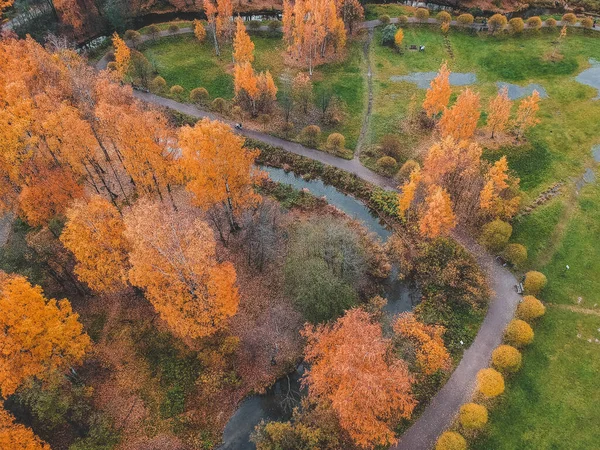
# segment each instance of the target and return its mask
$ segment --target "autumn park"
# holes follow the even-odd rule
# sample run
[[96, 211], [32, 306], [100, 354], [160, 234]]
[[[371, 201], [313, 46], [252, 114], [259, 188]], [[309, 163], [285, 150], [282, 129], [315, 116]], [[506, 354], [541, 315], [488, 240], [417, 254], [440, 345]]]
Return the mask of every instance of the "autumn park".
[[0, 450], [502, 450], [523, 449], [588, 450], [600, 447], [600, 183], [600, 1], [518, 3], [510, 0], [441, 0], [437, 3], [369, 3], [359, 0], [0, 0]]

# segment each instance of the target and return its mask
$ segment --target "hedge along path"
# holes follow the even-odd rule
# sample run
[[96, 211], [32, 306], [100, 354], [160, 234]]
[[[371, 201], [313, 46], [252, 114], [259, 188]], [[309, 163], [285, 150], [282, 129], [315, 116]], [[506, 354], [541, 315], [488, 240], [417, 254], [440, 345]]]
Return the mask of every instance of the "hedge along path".
[[[490, 285], [494, 293], [490, 300], [487, 314], [472, 345], [465, 351], [461, 360], [448, 381], [434, 397], [421, 415], [402, 436], [398, 444], [390, 448], [394, 450], [426, 450], [432, 447], [440, 434], [451, 425], [462, 404], [470, 400], [475, 389], [476, 375], [479, 370], [488, 367], [492, 352], [502, 341], [505, 328], [513, 317], [520, 299], [513, 287], [518, 282], [511, 272], [499, 264], [492, 255], [488, 253], [467, 234], [458, 230], [453, 237], [476, 257], [478, 263], [487, 274]], [[236, 131], [242, 135], [337, 168], [353, 174], [366, 181], [385, 189], [397, 190], [397, 183], [366, 168], [356, 159], [348, 160], [254, 130], [243, 129]], [[198, 119], [206, 117], [221, 120], [231, 125], [234, 123], [215, 114], [202, 110], [192, 105], [181, 103], [152, 94], [136, 91], [135, 96], [143, 101], [171, 109]]]

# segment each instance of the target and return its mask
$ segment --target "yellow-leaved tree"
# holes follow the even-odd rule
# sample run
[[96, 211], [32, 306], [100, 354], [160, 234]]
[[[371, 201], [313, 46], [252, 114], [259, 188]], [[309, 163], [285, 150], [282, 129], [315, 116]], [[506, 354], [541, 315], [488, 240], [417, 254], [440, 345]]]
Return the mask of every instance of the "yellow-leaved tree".
[[0, 395], [5, 397], [15, 392], [18, 387], [32, 377], [44, 380], [56, 372], [80, 363], [91, 344], [90, 338], [83, 331], [83, 327], [78, 318], [78, 314], [73, 312], [68, 300], [46, 299], [40, 286], [32, 286], [24, 277], [16, 275], [8, 275], [2, 272], [0, 276], [0, 339], [2, 343], [2, 351], [0, 355]]
[[452, 136], [456, 141], [463, 140], [467, 140], [471, 138], [475, 132], [480, 115], [480, 103], [479, 94], [474, 92], [467, 88], [460, 93], [454, 105], [449, 109], [445, 109], [442, 117], [439, 123], [440, 130], [443, 137]]
[[428, 90], [427, 90], [425, 99], [423, 105], [425, 111], [429, 117], [433, 117], [442, 112], [447, 106], [450, 99], [451, 91], [449, 78], [450, 72], [445, 61], [440, 68], [437, 76], [432, 81]]
[[124, 236], [125, 227], [121, 216], [116, 208], [107, 200], [98, 196], [94, 196], [87, 202], [77, 200], [67, 213], [67, 221], [60, 238], [66, 248], [72, 252], [76, 260], [75, 272], [80, 280], [88, 284], [91, 289], [100, 292], [116, 292], [125, 287], [127, 282], [127, 272], [129, 268], [128, 255], [129, 246]]
[[0, 448], [8, 450], [51, 450], [50, 446], [38, 438], [32, 431], [32, 430], [21, 424], [15, 422], [14, 417], [8, 412], [4, 408], [0, 407]]
[[230, 262], [220, 263], [216, 261], [216, 247], [213, 233], [207, 224], [198, 218], [194, 218], [190, 212], [170, 210], [160, 202], [141, 198], [125, 216], [126, 229], [125, 234], [131, 245], [130, 260], [130, 282], [144, 290], [146, 296], [163, 319], [174, 332], [182, 337], [199, 338], [211, 335], [226, 327], [228, 318], [237, 312], [239, 297], [236, 285], [236, 271]]

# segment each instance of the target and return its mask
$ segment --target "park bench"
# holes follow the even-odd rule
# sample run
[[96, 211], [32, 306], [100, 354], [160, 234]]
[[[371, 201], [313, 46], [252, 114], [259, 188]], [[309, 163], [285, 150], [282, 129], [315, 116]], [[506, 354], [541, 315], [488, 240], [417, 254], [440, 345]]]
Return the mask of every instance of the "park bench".
[[525, 292], [524, 291], [523, 283], [519, 283], [515, 285], [515, 287], [517, 294], [521, 295]]
[[418, 50], [418, 46], [413, 44], [414, 45], [410, 45], [409, 50], [414, 50], [414, 51]]

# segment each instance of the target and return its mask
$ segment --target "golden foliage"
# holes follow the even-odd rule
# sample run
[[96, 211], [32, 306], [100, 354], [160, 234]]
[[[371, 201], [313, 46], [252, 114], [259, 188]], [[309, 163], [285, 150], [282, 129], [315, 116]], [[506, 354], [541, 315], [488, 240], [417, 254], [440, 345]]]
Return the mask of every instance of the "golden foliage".
[[508, 163], [505, 155], [500, 160], [496, 161], [492, 167], [490, 168], [486, 177], [487, 181], [480, 194], [480, 207], [491, 215], [496, 218], [508, 219], [514, 216], [518, 210], [521, 200], [519, 196], [515, 194], [518, 190], [519, 179], [511, 179], [508, 174]]
[[438, 74], [431, 83], [430, 87], [427, 91], [423, 105], [425, 111], [429, 117], [433, 117], [443, 111], [447, 106], [450, 99], [451, 91], [449, 79], [450, 72], [445, 61], [440, 68]]
[[512, 102], [508, 96], [508, 88], [504, 87], [499, 91], [498, 95], [491, 100], [489, 105], [487, 121], [487, 126], [491, 133], [491, 137], [494, 138], [494, 134], [496, 131], [501, 132], [506, 129], [510, 116], [512, 106]]
[[466, 403], [461, 406], [459, 413], [459, 420], [462, 427], [467, 430], [478, 430], [484, 427], [488, 420], [488, 412], [485, 406], [474, 403]]
[[246, 31], [246, 28], [242, 20], [239, 16], [236, 20], [236, 31], [233, 43], [233, 57], [236, 64], [251, 63], [254, 61], [254, 44]]
[[435, 450], [467, 450], [467, 444], [465, 439], [458, 432], [447, 431], [442, 433], [436, 442]]
[[8, 450], [51, 450], [50, 446], [38, 438], [30, 429], [25, 426], [15, 422], [14, 418], [2, 407], [0, 407], [0, 448]]
[[496, 397], [504, 392], [505, 388], [504, 378], [501, 373], [491, 368], [484, 369], [481, 369], [477, 374], [477, 388], [479, 392], [488, 398]]
[[480, 99], [479, 94], [474, 92], [467, 88], [461, 92], [452, 108], [446, 108], [439, 123], [439, 126], [442, 137], [450, 136], [456, 140], [468, 140], [474, 135], [480, 116]]
[[542, 302], [533, 296], [531, 295], [525, 295], [519, 305], [518, 304], [516, 316], [520, 319], [525, 321], [530, 322], [544, 315], [546, 310], [546, 309]]
[[206, 32], [205, 28], [202, 23], [198, 20], [194, 20], [193, 25], [194, 23], [194, 34], [198, 41], [200, 42], [204, 42], [206, 38]]
[[496, 369], [502, 372], [516, 372], [520, 369], [522, 361], [522, 355], [517, 348], [507, 345], [499, 345], [492, 353], [492, 363]]
[[531, 343], [533, 341], [534, 335], [533, 330], [529, 324], [523, 320], [515, 319], [510, 322], [507, 327], [505, 331], [505, 338], [508, 343], [516, 347], [521, 347]]
[[456, 217], [453, 211], [452, 203], [446, 190], [436, 185], [431, 185], [425, 203], [424, 207], [419, 220], [419, 230], [422, 235], [430, 238], [434, 238], [443, 235], [447, 235], [455, 227], [457, 222]]
[[540, 122], [536, 115], [539, 109], [539, 103], [540, 97], [538, 92], [535, 89], [531, 95], [520, 102], [514, 124], [517, 132], [517, 136], [522, 136], [525, 131]]
[[536, 295], [540, 293], [547, 284], [547, 280], [546, 276], [542, 273], [537, 271], [528, 271], [525, 276], [524, 289], [527, 294]]
[[112, 41], [114, 49], [115, 58], [115, 62], [117, 67], [117, 71], [121, 78], [122, 78], [128, 73], [131, 62], [131, 52], [124, 40], [120, 38], [118, 34], [115, 32], [112, 37]]

